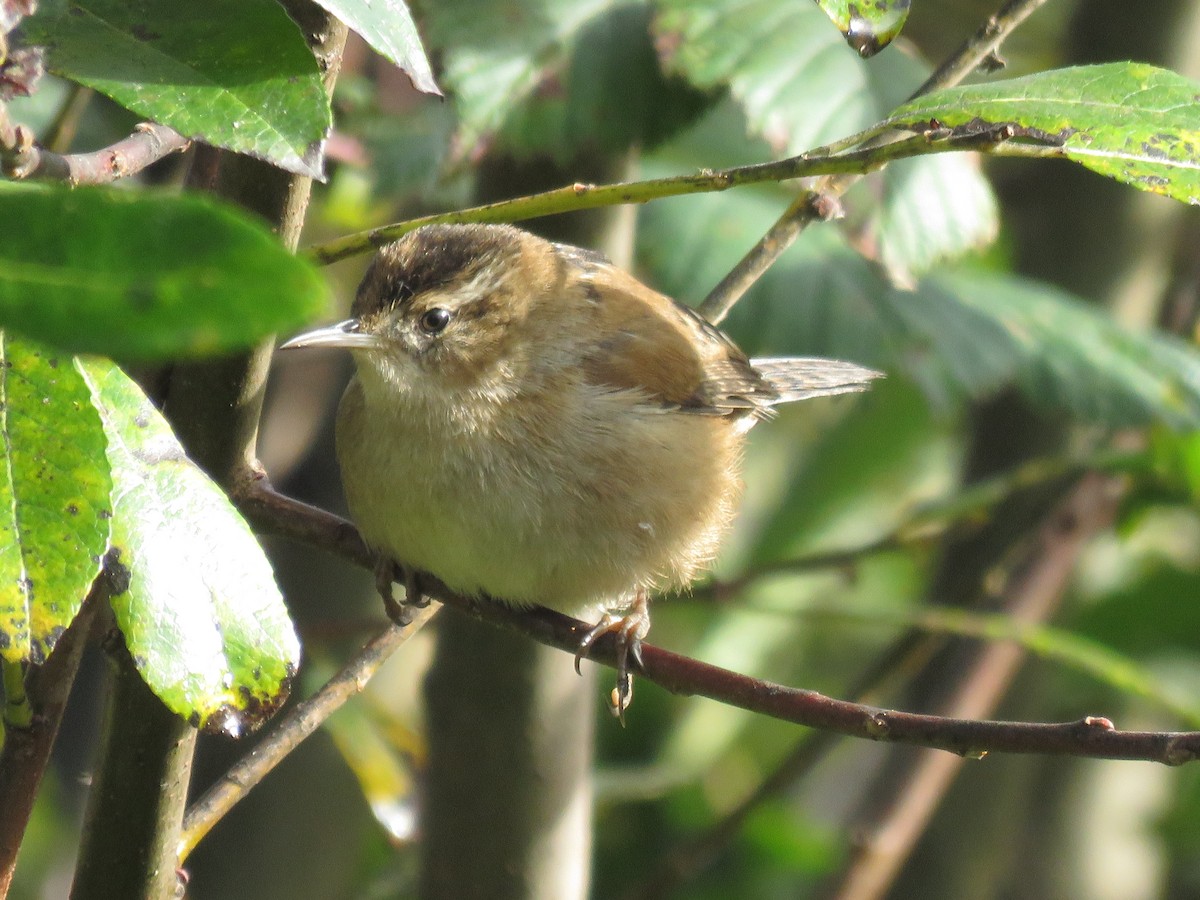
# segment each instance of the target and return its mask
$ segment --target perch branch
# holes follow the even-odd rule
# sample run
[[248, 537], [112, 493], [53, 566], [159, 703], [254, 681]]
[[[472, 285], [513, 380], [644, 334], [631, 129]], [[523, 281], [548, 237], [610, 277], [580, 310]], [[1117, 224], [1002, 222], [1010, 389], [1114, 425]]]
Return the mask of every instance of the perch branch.
[[[1200, 732], [1141, 732], [1116, 730], [1106, 718], [1090, 716], [1068, 723], [1032, 723], [972, 720], [901, 712], [852, 703], [742, 675], [646, 644], [638, 674], [675, 694], [701, 696], [794, 723], [867, 739], [941, 749], [967, 757], [993, 752], [1030, 753], [1154, 761], [1175, 766], [1200, 757]], [[367, 566], [370, 556], [353, 526], [338, 517], [277, 495], [264, 480], [245, 485], [236, 500], [245, 515], [260, 531], [301, 541]], [[1058, 590], [1069, 574], [1079, 547], [1092, 532], [1092, 523], [1103, 511], [1087, 507], [1089, 495], [1076, 492], [1052, 515], [1037, 535], [1034, 562], [1009, 585], [1012, 592]], [[545, 609], [523, 610], [457, 595], [432, 575], [421, 573], [422, 586], [430, 595], [487, 622], [519, 631], [538, 641], [572, 653], [591, 625]], [[606, 639], [599, 640], [589, 655], [592, 660], [615, 667], [615, 647]], [[1093, 475], [1088, 478], [1108, 481], [1106, 476]]]

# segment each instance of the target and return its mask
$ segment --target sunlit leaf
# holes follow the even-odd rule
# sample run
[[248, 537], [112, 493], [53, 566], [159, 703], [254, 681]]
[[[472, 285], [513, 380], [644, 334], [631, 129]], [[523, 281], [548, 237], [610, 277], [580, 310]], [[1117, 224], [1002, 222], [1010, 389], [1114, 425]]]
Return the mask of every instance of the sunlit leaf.
[[846, 0], [816, 0], [817, 4], [829, 17], [843, 34], [847, 42], [864, 57], [870, 57], [888, 45], [901, 32], [909, 12], [910, 0], [872, 0], [868, 2], [850, 2]]
[[72, 621], [100, 568], [111, 528], [110, 477], [101, 420], [91, 405], [89, 390], [68, 356], [0, 332], [0, 462], [0, 584], [0, 659], [43, 663], [63, 631]]
[[298, 28], [274, 0], [208, 0], [199, 15], [194, 7], [169, 0], [42, 0], [38, 12], [21, 26], [27, 42], [46, 46], [48, 70], [104, 93], [139, 115], [169, 126], [186, 136], [265, 159], [289, 171], [321, 178], [324, 140], [331, 125], [331, 113], [315, 59]]
[[373, 49], [402, 69], [410, 78], [417, 89], [427, 94], [442, 95], [435, 81], [418, 32], [407, 4], [402, 0], [318, 0], [320, 5], [334, 14], [352, 30], [362, 36]]
[[198, 726], [237, 735], [256, 726], [283, 702], [299, 661], [300, 647], [271, 569], [253, 533], [220, 490], [185, 455], [166, 422], [135, 384], [109, 361], [93, 358], [77, 362], [104, 423], [114, 483], [113, 556], [129, 575], [128, 589], [111, 599], [116, 619], [137, 667], [153, 691], [170, 709]]
[[1138, 63], [1115, 63], [1048, 71], [1024, 77], [949, 89], [918, 98], [894, 111], [888, 121], [892, 126], [924, 132], [945, 129], [962, 133], [996, 133], [1006, 125], [1012, 132], [1011, 140], [1046, 146], [1096, 172], [1140, 188], [1194, 204], [1200, 203], [1200, 84], [1175, 73]]

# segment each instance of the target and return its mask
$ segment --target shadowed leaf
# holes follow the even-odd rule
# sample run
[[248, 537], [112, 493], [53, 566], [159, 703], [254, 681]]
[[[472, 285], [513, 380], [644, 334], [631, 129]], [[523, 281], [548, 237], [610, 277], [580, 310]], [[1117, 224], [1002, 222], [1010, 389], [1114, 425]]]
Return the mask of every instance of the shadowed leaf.
[[27, 185], [0, 185], [0, 219], [21, 225], [9, 230], [0, 244], [0, 325], [68, 350], [141, 360], [213, 354], [243, 348], [277, 331], [289, 331], [322, 315], [328, 291], [322, 278], [310, 264], [288, 252], [268, 230], [233, 211], [196, 197], [101, 189], [68, 190]]

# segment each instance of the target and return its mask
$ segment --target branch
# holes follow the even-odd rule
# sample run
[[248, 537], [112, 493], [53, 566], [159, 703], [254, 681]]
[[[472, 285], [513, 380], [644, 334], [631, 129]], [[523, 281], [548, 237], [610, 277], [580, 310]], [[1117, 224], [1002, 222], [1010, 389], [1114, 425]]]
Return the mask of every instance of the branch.
[[381, 665], [441, 608], [435, 603], [416, 611], [413, 619], [404, 625], [392, 624], [366, 644], [346, 665], [311, 697], [291, 709], [274, 723], [269, 733], [198, 800], [189, 808], [184, 819], [179, 852], [180, 865], [224, 815], [305, 739], [313, 733], [349, 699], [362, 691]]
[[[812, 222], [827, 220], [841, 208], [838, 199], [865, 173], [856, 173], [830, 178], [793, 202], [766, 234], [712, 290], [698, 308], [701, 314], [714, 324], [719, 324], [742, 296]], [[939, 67], [911, 96], [910, 100], [934, 91], [955, 86], [995, 53], [1004, 39], [1046, 0], [1011, 0], [1000, 12], [990, 18], [973, 37]], [[863, 150], [889, 145], [886, 131], [873, 134], [869, 131], [864, 134]], [[999, 140], [974, 149], [987, 150], [1004, 142]], [[851, 137], [849, 147], [863, 142]]]
[[[1091, 716], [1069, 723], [1031, 723], [971, 720], [901, 712], [856, 704], [742, 675], [646, 644], [638, 674], [675, 694], [702, 696], [793, 723], [872, 740], [928, 747], [975, 758], [989, 752], [1030, 753], [1154, 761], [1177, 766], [1200, 757], [1200, 732], [1148, 732], [1118, 731], [1107, 719]], [[297, 540], [369, 567], [370, 554], [352, 525], [336, 516], [274, 493], [265, 480], [245, 485], [235, 500], [252, 524], [262, 532]], [[1061, 506], [1038, 533], [1034, 545], [1041, 548], [1036, 564], [1009, 585], [1014, 594], [1030, 591], [1057, 591], [1070, 573], [1074, 557], [1100, 511], [1089, 508], [1077, 493]], [[419, 575], [426, 593], [485, 622], [516, 630], [540, 642], [573, 653], [592, 625], [545, 609], [519, 610], [499, 603], [459, 596], [427, 572]], [[589, 654], [592, 660], [615, 667], [615, 649], [608, 638], [600, 639]]]
[[13, 124], [0, 104], [0, 174], [12, 180], [40, 179], [65, 182], [72, 186], [109, 183], [135, 174], [172, 153], [186, 149], [191, 141], [169, 128], [155, 123], [142, 123], [137, 125], [133, 134], [101, 150], [89, 153], [62, 155], [40, 147], [34, 140], [32, 133], [25, 125]]
[[[833, 156], [821, 149], [782, 160], [718, 170], [705, 170], [697, 174], [604, 185], [575, 184], [535, 194], [444, 213], [435, 214], [356, 233], [308, 248], [304, 253], [317, 264], [329, 264], [351, 256], [370, 251], [424, 225], [510, 222], [613, 205], [640, 203], [674, 196], [723, 191], [734, 187], [826, 175], [861, 175], [878, 169], [888, 162], [916, 155], [957, 151], [966, 146], [977, 151], [990, 149], [980, 144], [978, 136], [945, 135], [933, 140], [923, 133]], [[816, 210], [823, 207], [819, 199], [811, 203]]]
[[80, 611], [57, 642], [45, 665], [30, 672], [27, 679], [26, 701], [34, 714], [27, 728], [7, 727], [4, 732], [0, 761], [0, 854], [0, 897], [7, 896], [13, 877], [18, 853], [67, 703], [71, 688], [96, 614], [108, 601], [110, 583], [103, 573], [95, 581]]
[[1036, 10], [1045, 4], [1048, 0], [1010, 0], [996, 14], [992, 16], [949, 58], [938, 67], [913, 95], [910, 99], [956, 85], [982, 65], [997, 59], [997, 53], [1004, 40]]
[[756, 244], [712, 290], [698, 308], [699, 313], [714, 324], [719, 324], [732, 309], [735, 304], [799, 236], [808, 225], [815, 221], [827, 221], [845, 215], [835, 192], [805, 192], [796, 199]]
[[[849, 900], [883, 896], [926, 827], [965, 761], [944, 755], [924, 752], [894, 761], [902, 770], [881, 776], [878, 790], [867, 791], [852, 854], [834, 880], [828, 896]], [[1079, 517], [1069, 522], [1078, 532], [1073, 537], [1031, 548], [1026, 578], [1005, 590], [1000, 605], [1013, 622], [1032, 626], [1047, 621], [1059, 605], [1070, 574], [1087, 538], [1110, 523], [1124, 492], [1114, 481], [1095, 475], [1084, 478], [1048, 522], [1065, 514]], [[976, 718], [992, 714], [1006, 694], [1027, 654], [1026, 648], [1013, 642], [987, 643], [978, 652], [939, 709], [945, 715]], [[1094, 723], [1101, 728], [1112, 728], [1107, 718]]]
[[[653, 900], [676, 895], [684, 884], [695, 879], [715, 862], [736, 839], [749, 816], [768, 800], [784, 793], [811, 773], [837, 744], [841, 736], [831, 731], [805, 733], [792, 750], [753, 791], [711, 826], [676, 846], [660, 857], [652, 875], [623, 895], [626, 900]], [[886, 682], [896, 673], [916, 669], [926, 662], [941, 643], [940, 639], [912, 632], [892, 643], [847, 691], [859, 703], [871, 700], [882, 691]]]

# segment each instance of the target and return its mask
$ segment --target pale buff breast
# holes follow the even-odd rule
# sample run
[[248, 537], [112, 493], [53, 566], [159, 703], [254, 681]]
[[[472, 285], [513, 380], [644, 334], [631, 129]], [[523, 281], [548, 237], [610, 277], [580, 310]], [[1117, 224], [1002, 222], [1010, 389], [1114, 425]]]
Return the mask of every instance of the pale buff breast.
[[[740, 434], [731, 419], [658, 410], [642, 403], [634, 392], [590, 389], [556, 401], [512, 402], [495, 407], [486, 419], [453, 421], [437, 410], [392, 404], [389, 416], [363, 416], [363, 386], [357, 378], [348, 389], [338, 415], [337, 444], [350, 511], [369, 544], [399, 561], [432, 572], [457, 591], [516, 603], [536, 603], [583, 617], [600, 608], [618, 608], [637, 588], [658, 589], [688, 584], [711, 560], [732, 518], [738, 493]], [[597, 424], [620, 420], [620, 432]]]

